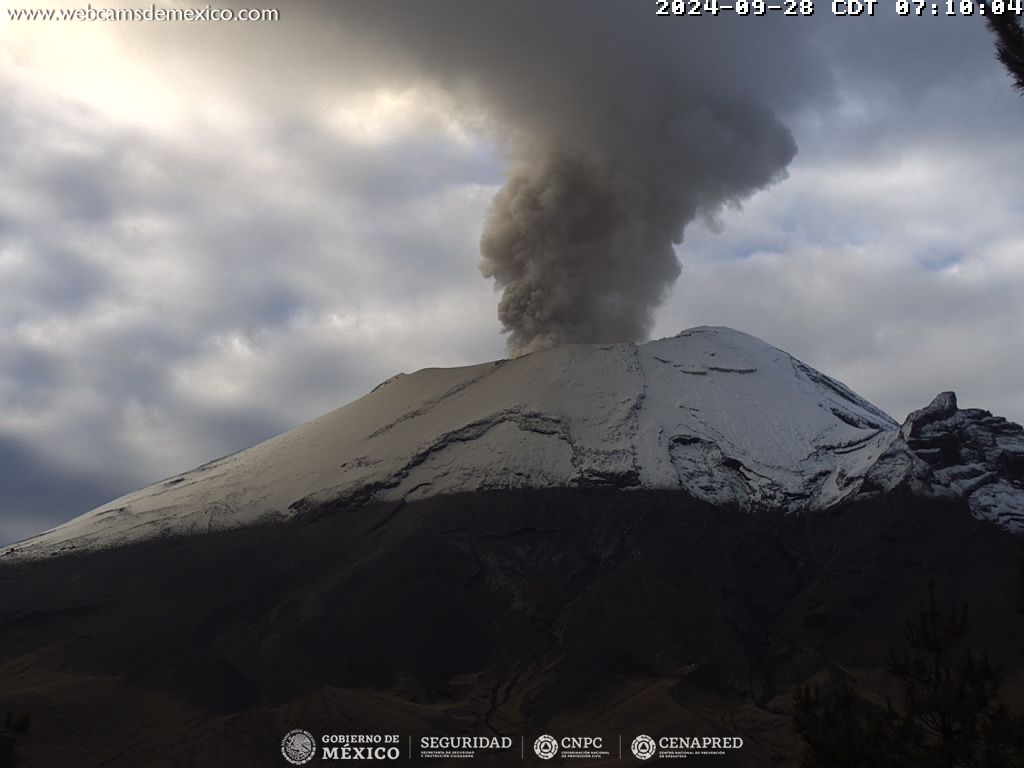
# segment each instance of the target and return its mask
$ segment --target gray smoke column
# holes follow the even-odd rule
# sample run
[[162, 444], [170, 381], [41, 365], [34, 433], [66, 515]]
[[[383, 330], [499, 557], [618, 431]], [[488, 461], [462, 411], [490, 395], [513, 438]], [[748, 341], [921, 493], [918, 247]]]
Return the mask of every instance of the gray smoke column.
[[636, 341], [650, 332], [653, 312], [681, 272], [673, 246], [681, 242], [685, 226], [701, 215], [712, 219], [723, 205], [733, 205], [783, 176], [797, 149], [791, 134], [775, 114], [798, 107], [827, 83], [804, 33], [812, 20], [786, 17], [677, 17], [656, 15], [657, 3], [619, 0], [351, 0], [323, 7], [387, 78], [410, 77], [444, 89], [483, 114], [509, 160], [508, 181], [496, 196], [481, 239], [482, 272], [502, 290], [498, 313], [513, 355], [560, 343]]
[[508, 333], [508, 348], [514, 356], [561, 343], [638, 341], [649, 333], [653, 312], [681, 272], [673, 244], [681, 242], [685, 225], [702, 213], [712, 215], [723, 203], [734, 202], [780, 177], [797, 150], [791, 136], [768, 113], [749, 104], [718, 105], [708, 94], [699, 99], [688, 93], [683, 101], [664, 103], [647, 125], [635, 125], [621, 140], [599, 148], [581, 148], [559, 134], [515, 165], [506, 186], [497, 194], [481, 241], [482, 271], [503, 289], [498, 316]]

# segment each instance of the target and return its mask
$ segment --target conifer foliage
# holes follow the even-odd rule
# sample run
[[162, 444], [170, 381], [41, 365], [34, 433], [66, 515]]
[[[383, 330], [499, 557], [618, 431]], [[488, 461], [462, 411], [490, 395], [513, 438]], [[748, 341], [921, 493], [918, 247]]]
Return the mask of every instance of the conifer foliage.
[[988, 2], [986, 12], [987, 25], [996, 37], [996, 55], [1013, 79], [1017, 89], [1024, 94], [1024, 23], [1019, 12], [1019, 4], [1014, 8], [1012, 3], [1006, 3], [1001, 13], [993, 11], [992, 4]]
[[968, 607], [944, 613], [937, 605], [933, 586], [929, 586], [928, 601], [905, 628], [907, 648], [902, 655], [890, 652], [889, 669], [902, 690], [898, 702], [888, 700], [885, 707], [872, 706], [858, 698], [845, 679], [830, 693], [803, 687], [795, 697], [794, 724], [804, 743], [804, 768], [1024, 768], [1024, 719], [1010, 712], [1000, 698], [1000, 675], [987, 656], [963, 647], [968, 626]]

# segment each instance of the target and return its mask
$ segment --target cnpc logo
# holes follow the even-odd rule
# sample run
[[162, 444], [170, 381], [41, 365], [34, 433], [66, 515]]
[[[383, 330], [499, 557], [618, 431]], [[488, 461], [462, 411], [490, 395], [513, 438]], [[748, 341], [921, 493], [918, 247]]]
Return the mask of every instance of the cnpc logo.
[[536, 755], [543, 760], [547, 760], [556, 756], [558, 752], [558, 742], [553, 736], [545, 734], [537, 738], [534, 743], [534, 750]]
[[552, 736], [546, 734], [537, 738], [534, 743], [534, 750], [538, 757], [545, 760], [555, 757], [560, 751], [571, 757], [581, 757], [578, 753], [598, 751], [603, 748], [603, 737], [589, 737], [567, 736], [559, 740]]

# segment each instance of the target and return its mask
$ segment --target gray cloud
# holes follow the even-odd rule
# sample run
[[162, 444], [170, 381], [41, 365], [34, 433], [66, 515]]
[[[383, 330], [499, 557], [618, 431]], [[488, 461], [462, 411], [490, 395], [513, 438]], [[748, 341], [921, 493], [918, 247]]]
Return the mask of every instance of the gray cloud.
[[[838, 42], [832, 61], [842, 84], [837, 98], [792, 121], [801, 152], [785, 184], [748, 204], [741, 215], [726, 213], [724, 229], [716, 234], [694, 226], [688, 235], [688, 280], [681, 282], [659, 317], [658, 334], [696, 323], [724, 323], [749, 330], [841, 379], [899, 419], [943, 389], [956, 389], [964, 407], [981, 407], [1024, 422], [1024, 396], [1012, 383], [1024, 374], [1024, 308], [1017, 298], [1024, 289], [1020, 180], [1024, 175], [1019, 135], [1006, 127], [1024, 124], [1024, 101], [1015, 95], [993, 58], [991, 41], [979, 19], [912, 26], [881, 18]], [[869, 32], [878, 44], [868, 62], [856, 50], [867, 43]]]
[[[835, 19], [653, 19], [653, 7], [618, 4], [615, 28], [584, 13], [590, 4], [559, 3], [549, 30], [503, 2], [511, 17], [480, 9], [465, 17], [388, 19], [397, 4], [289, 5], [289, 23], [254, 27], [118, 28], [127, 50], [164, 75], [146, 82], [152, 101], [181, 106], [169, 125], [150, 120], [126, 89], [124, 115], [80, 101], [71, 85], [50, 93], [30, 70], [4, 68], [0, 133], [0, 465], [13, 467], [0, 481], [18, 492], [0, 499], [0, 543], [39, 530], [119, 494], [248, 445], [346, 403], [398, 371], [479, 362], [502, 354], [492, 288], [477, 272], [481, 226], [504, 178], [538, 180], [518, 169], [539, 157], [553, 173], [569, 162], [581, 173], [636, 178], [628, 151], [599, 162], [596, 148], [617, 143], [595, 127], [615, 124], [572, 86], [582, 71], [605, 83], [616, 78], [613, 63], [643, 40], [655, 82], [670, 83], [651, 62], [701, 60], [685, 88], [706, 87], [705, 102], [768, 106], [801, 147], [786, 182], [718, 214], [719, 228], [691, 222], [679, 255], [685, 273], [656, 315], [655, 336], [706, 323], [724, 323], [751, 332], [844, 380], [899, 418], [941, 389], [956, 388], [963, 401], [1024, 421], [1020, 389], [1024, 320], [1019, 181], [1024, 170], [1012, 126], [1024, 124], [1024, 106], [995, 62], [982, 24], [877, 17], [854, 26]], [[356, 128], [336, 121], [335, 109], [379, 88], [414, 94], [412, 116], [387, 112]], [[546, 120], [582, 130], [568, 152], [541, 152]], [[665, 165], [720, 161], [670, 148], [647, 156]], [[484, 52], [522, 69], [474, 74], [466, 67]], [[594, 33], [593, 53], [577, 59], [574, 38]], [[718, 22], [729, 41], [701, 33]], [[448, 98], [419, 113], [438, 88]], [[551, 73], [552, 58], [576, 71]], [[451, 51], [434, 50], [451, 35]], [[608, 202], [599, 195], [583, 212]]]
[[[475, 286], [477, 307], [492, 303], [490, 292], [474, 272], [474, 250], [495, 164], [477, 148], [426, 136], [400, 151], [362, 146], [330, 130], [321, 114], [262, 115], [254, 109], [247, 142], [234, 136], [208, 137], [203, 147], [137, 129], [55, 96], [45, 101], [26, 89], [11, 87], [14, 98], [0, 115], [0, 222], [0, 463], [11, 472], [0, 479], [0, 543], [32, 533], [149, 482], [253, 444], [353, 399], [398, 371], [433, 364], [462, 364], [498, 355], [501, 346], [496, 329], [482, 338], [446, 305], [471, 308]], [[419, 175], [400, 172], [415, 151], [424, 156]], [[293, 130], [305, 138], [297, 144], [282, 139]]]
[[0, 434], [0, 486], [3, 490], [2, 513], [0, 517], [0, 543], [7, 543], [33, 535], [46, 528], [61, 523], [85, 509], [95, 507], [126, 489], [114, 483], [104, 482], [103, 478], [84, 474], [62, 468], [53, 458], [44, 456], [15, 438]]

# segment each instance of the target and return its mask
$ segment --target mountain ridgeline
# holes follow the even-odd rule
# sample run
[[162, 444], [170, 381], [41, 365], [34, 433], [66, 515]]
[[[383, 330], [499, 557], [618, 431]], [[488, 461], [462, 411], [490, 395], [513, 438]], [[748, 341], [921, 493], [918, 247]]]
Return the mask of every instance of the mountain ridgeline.
[[[279, 740], [287, 732], [429, 735], [623, 735], [740, 737], [744, 747], [706, 760], [716, 765], [799, 765], [802, 750], [791, 725], [794, 695], [808, 685], [851, 685], [865, 700], [885, 702], [885, 663], [930, 582], [943, 600], [971, 604], [971, 641], [991, 654], [1009, 681], [1024, 681], [1016, 606], [1019, 535], [1024, 525], [1024, 429], [982, 410], [960, 410], [952, 393], [943, 393], [899, 424], [842, 384], [749, 335], [723, 328], [699, 328], [643, 345], [569, 345], [495, 363], [395, 376], [364, 397], [280, 437], [140, 490], [0, 553], [0, 710], [31, 714], [32, 727], [16, 746], [26, 765], [283, 765]], [[521, 765], [519, 750], [475, 762]]]
[[576, 488], [676, 490], [710, 504], [731, 504], [750, 511], [811, 512], [906, 485], [926, 496], [967, 499], [973, 514], [1014, 530], [1024, 527], [1024, 430], [980, 410], [958, 410], [954, 394], [942, 393], [927, 407], [910, 415], [903, 427], [847, 387], [760, 340], [730, 329], [701, 327], [643, 345], [567, 345], [519, 358], [460, 368], [428, 369], [390, 379], [359, 400], [271, 440], [122, 497], [66, 524], [0, 552], [0, 562], [115, 546], [156, 537], [201, 534], [266, 522], [287, 521], [326, 507], [351, 509], [370, 502], [411, 502], [435, 496], [497, 490]]

